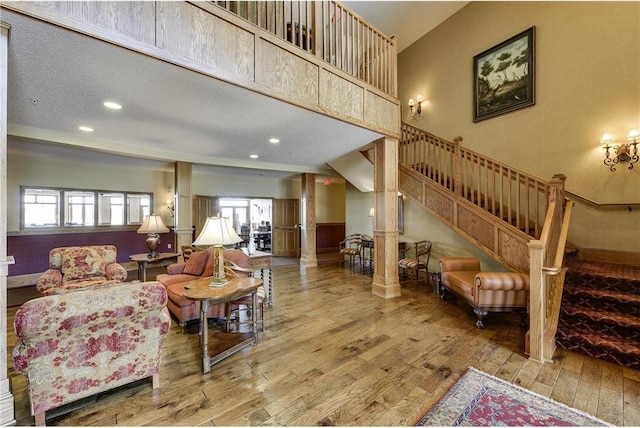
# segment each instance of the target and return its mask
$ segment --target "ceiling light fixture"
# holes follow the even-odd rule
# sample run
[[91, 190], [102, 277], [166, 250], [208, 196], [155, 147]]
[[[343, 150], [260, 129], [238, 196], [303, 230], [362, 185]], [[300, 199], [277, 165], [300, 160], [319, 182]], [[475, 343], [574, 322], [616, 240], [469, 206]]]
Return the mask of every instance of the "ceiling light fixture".
[[257, 159], [259, 156], [256, 154], [252, 154], [251, 153], [250, 158], [255, 159]]
[[107, 101], [103, 103], [104, 106], [110, 109], [117, 110], [119, 110], [123, 107], [119, 104], [114, 102], [108, 101]]
[[78, 129], [84, 132], [93, 132], [94, 130], [93, 128], [86, 126], [79, 126], [79, 128]]
[[268, 141], [271, 143], [275, 144], [280, 143], [280, 140], [276, 138], [272, 138]]

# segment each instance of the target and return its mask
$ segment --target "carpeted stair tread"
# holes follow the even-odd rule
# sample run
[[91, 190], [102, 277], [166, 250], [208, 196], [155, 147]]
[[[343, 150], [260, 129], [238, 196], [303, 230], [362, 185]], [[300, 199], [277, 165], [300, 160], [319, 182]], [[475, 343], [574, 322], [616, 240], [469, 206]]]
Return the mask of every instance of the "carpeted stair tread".
[[574, 326], [569, 330], [564, 330], [559, 327], [556, 338], [557, 344], [562, 348], [592, 356], [592, 357], [604, 360], [635, 369], [640, 369], [640, 343], [635, 342], [630, 342], [626, 339], [600, 335], [596, 335], [589, 331], [579, 327]]
[[569, 269], [569, 271], [574, 271], [583, 274], [587, 274], [595, 276], [604, 277], [615, 278], [630, 281], [637, 281], [640, 285], [640, 266], [636, 266], [623, 264], [576, 260], [571, 259], [566, 261], [566, 265]]
[[585, 261], [568, 258], [566, 262], [567, 270], [556, 340], [559, 347], [574, 351], [636, 369], [640, 369], [640, 267], [620, 264]]
[[565, 292], [575, 295], [584, 295], [593, 298], [620, 301], [630, 304], [636, 304], [640, 305], [640, 294], [631, 294], [614, 290], [598, 289], [582, 286], [577, 286], [566, 283], [564, 288]]
[[607, 310], [613, 312], [623, 313], [629, 315], [640, 317], [640, 295], [631, 294], [613, 290], [608, 290], [596, 289], [586, 286], [576, 286], [569, 284], [565, 284], [563, 298], [565, 304], [572, 305], [595, 310]]
[[640, 335], [640, 318], [623, 314], [612, 312], [605, 310], [600, 310], [588, 309], [571, 305], [564, 305], [561, 308], [561, 312], [563, 316], [568, 316], [574, 318], [580, 318], [585, 319], [602, 324], [603, 323], [616, 325], [624, 328], [637, 329]]

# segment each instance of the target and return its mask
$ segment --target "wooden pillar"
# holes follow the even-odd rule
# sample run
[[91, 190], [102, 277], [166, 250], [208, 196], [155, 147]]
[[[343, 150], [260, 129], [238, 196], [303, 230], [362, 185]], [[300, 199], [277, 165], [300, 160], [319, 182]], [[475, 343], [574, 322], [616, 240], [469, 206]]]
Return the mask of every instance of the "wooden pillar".
[[397, 200], [398, 194], [398, 140], [387, 137], [374, 142], [374, 182], [375, 204], [374, 228], [373, 232], [375, 253], [372, 293], [385, 299], [401, 296], [401, 290], [398, 275], [398, 204]]
[[[8, 265], [13, 263], [13, 258], [7, 255], [7, 204], [0, 204], [0, 344], [0, 349], [0, 426], [15, 425], [14, 400], [12, 395], [8, 376], [7, 357], [7, 289]], [[0, 22], [0, 198], [7, 202], [7, 105], [8, 83], [7, 77], [8, 73], [8, 48], [9, 28]]]
[[192, 164], [184, 162], [176, 162], [174, 167], [175, 181], [175, 190], [176, 194], [175, 199], [175, 251], [179, 253], [182, 246], [190, 246], [193, 241], [192, 228], [193, 224], [192, 215]]
[[301, 221], [302, 219], [301, 236], [301, 252], [300, 267], [313, 267], [317, 266], [316, 243], [316, 228], [315, 205], [316, 198], [315, 191], [315, 174], [311, 173], [306, 173], [301, 175], [302, 202], [301, 206], [302, 212]]

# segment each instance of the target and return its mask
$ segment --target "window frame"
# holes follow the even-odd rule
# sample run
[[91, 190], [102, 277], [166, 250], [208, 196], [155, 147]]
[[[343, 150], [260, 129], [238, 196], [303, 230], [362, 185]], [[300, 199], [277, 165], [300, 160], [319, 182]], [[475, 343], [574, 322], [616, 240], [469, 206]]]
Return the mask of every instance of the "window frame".
[[[134, 226], [138, 226], [142, 224], [147, 210], [150, 214], [154, 206], [154, 192], [123, 191], [117, 190], [89, 189], [37, 186], [30, 186], [22, 185], [20, 188], [20, 230], [25, 231], [50, 230], [66, 230], [79, 229], [88, 230], [94, 228], [126, 228]], [[39, 225], [31, 226], [26, 224], [26, 197], [29, 193], [29, 190], [49, 191], [52, 193], [57, 193], [57, 223], [48, 225]], [[67, 193], [76, 192], [85, 194], [93, 194], [93, 224], [67, 224], [70, 219], [67, 212]], [[99, 224], [99, 214], [102, 207], [99, 199], [105, 195], [114, 195], [112, 194], [122, 195], [123, 219], [123, 224]], [[132, 221], [130, 211], [132, 208], [130, 202], [133, 199], [129, 197], [133, 197], [142, 202], [137, 205], [138, 210], [136, 215], [140, 221]], [[143, 203], [148, 198], [148, 207]]]

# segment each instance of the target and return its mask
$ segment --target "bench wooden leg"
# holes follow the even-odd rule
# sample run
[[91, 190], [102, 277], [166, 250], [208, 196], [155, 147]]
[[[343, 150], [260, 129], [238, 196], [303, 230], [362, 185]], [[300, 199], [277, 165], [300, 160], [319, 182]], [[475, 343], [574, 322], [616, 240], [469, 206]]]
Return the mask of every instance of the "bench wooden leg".
[[45, 412], [41, 412], [34, 415], [35, 417], [35, 426], [44, 426], [46, 425], [45, 416]]

